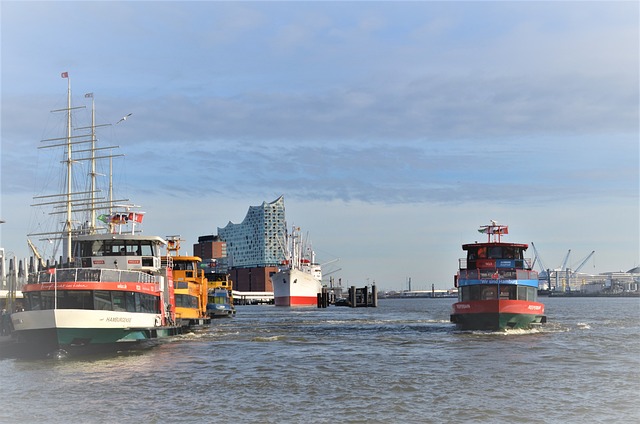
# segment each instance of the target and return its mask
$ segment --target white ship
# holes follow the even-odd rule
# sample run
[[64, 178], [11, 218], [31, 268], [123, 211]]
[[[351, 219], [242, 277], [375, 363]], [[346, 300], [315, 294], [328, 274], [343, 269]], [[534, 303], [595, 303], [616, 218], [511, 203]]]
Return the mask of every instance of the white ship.
[[271, 277], [274, 293], [274, 302], [276, 306], [317, 306], [317, 296], [322, 290], [322, 275], [321, 266], [315, 262], [315, 252], [301, 240], [299, 227], [294, 227], [285, 244], [285, 258], [279, 271]]

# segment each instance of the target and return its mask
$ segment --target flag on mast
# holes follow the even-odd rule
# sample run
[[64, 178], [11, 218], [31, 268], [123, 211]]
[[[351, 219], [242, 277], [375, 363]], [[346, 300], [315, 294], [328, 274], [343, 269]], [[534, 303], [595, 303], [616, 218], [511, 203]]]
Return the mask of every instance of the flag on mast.
[[62, 74], [61, 72], [61, 77], [64, 78], [68, 78], [68, 72], [63, 72]]

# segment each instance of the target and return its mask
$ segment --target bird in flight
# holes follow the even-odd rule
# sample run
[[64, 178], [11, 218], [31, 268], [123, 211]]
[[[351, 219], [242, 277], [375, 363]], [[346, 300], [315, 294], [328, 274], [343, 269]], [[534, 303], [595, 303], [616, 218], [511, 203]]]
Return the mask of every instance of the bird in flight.
[[126, 121], [128, 117], [132, 115], [132, 113], [130, 113], [128, 114], [119, 120], [116, 124], [118, 124], [123, 121]]

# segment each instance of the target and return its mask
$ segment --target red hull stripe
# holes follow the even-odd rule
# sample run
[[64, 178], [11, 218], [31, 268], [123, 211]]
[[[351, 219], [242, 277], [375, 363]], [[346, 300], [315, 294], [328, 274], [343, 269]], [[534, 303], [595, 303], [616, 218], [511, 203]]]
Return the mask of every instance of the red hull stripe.
[[276, 306], [317, 306], [317, 297], [299, 296], [284, 296], [282, 297], [278, 297], [273, 300]]
[[[157, 284], [124, 282], [87, 282], [77, 281], [75, 282], [61, 282], [57, 283], [57, 290], [102, 290], [123, 291], [127, 291], [147, 293], [157, 294], [159, 289]], [[55, 291], [55, 283], [43, 283], [41, 284], [28, 284], [24, 286], [22, 290], [24, 292], [39, 291]]]
[[485, 300], [481, 301], [458, 302], [453, 305], [453, 314], [459, 314], [492, 313], [521, 314], [533, 314], [540, 315], [544, 314], [544, 306], [542, 303], [519, 300]]

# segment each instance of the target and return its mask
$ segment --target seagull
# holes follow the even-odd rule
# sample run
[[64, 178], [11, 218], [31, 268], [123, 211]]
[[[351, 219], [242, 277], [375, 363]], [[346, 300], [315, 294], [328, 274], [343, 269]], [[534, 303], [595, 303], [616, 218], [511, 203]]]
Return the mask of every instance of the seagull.
[[132, 113], [130, 113], [128, 114], [119, 120], [116, 124], [118, 124], [123, 121], [126, 121], [128, 117], [132, 115]]

